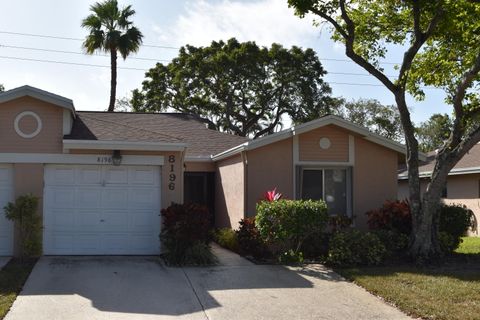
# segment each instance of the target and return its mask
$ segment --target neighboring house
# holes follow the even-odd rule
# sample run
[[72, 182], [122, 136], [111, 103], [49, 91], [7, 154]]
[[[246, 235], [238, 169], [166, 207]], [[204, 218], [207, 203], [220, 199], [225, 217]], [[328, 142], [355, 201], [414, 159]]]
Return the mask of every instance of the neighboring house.
[[[275, 188], [287, 198], [302, 198], [325, 199], [331, 214], [346, 214], [352, 216], [357, 227], [366, 227], [365, 211], [378, 207], [387, 199], [395, 199], [397, 194], [397, 166], [403, 157], [404, 147], [334, 116], [328, 116], [254, 141], [208, 129], [198, 118], [182, 114], [81, 112], [75, 110], [72, 100], [27, 86], [0, 93], [0, 208], [18, 196], [30, 193], [40, 197], [40, 212], [43, 217], [43, 252], [48, 255], [103, 254], [156, 254], [160, 252], [158, 235], [161, 227], [160, 209], [173, 203], [198, 202], [209, 206], [215, 215], [216, 225], [236, 228], [240, 219], [255, 213], [255, 205], [262, 197], [265, 191]], [[11, 223], [0, 217], [0, 255], [10, 255], [19, 247]]]
[[[480, 221], [480, 145], [477, 144], [465, 155], [449, 173], [442, 197], [445, 203], [456, 204], [463, 204], [474, 212], [476, 219], [476, 227], [471, 231], [471, 235], [479, 235], [478, 230], [478, 221]], [[426, 161], [422, 162], [419, 168], [421, 183], [421, 193], [425, 191], [435, 164], [435, 151], [428, 153]], [[400, 166], [398, 177], [399, 178], [398, 197], [400, 200], [408, 198], [408, 178], [405, 166]]]

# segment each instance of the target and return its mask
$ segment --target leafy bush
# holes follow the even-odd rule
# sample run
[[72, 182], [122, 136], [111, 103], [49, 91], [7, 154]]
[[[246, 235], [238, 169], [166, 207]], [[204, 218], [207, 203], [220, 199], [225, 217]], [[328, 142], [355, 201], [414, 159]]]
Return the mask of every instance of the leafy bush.
[[41, 216], [37, 213], [39, 198], [29, 194], [17, 198], [14, 203], [9, 203], [4, 207], [5, 214], [7, 219], [16, 222], [19, 228], [21, 242], [20, 247], [20, 256], [23, 258], [36, 257], [41, 255], [42, 249], [41, 237], [42, 221]]
[[365, 233], [357, 230], [351, 230], [347, 232], [338, 232], [334, 234], [330, 242], [330, 247], [327, 259], [327, 263], [335, 266], [346, 267], [364, 265], [379, 265], [384, 261], [387, 251], [384, 245], [376, 235], [370, 232]]
[[216, 256], [212, 252], [210, 247], [206, 244], [201, 242], [197, 242], [192, 246], [186, 249], [183, 259], [182, 265], [196, 266], [200, 266], [211, 265], [216, 264], [218, 261]]
[[392, 256], [405, 253], [408, 247], [409, 241], [409, 236], [405, 234], [394, 231], [388, 230], [383, 230], [382, 229], [378, 230], [372, 231], [373, 235], [374, 233], [384, 245], [387, 251], [387, 256]]
[[280, 263], [285, 264], [294, 264], [303, 263], [304, 261], [304, 257], [302, 252], [295, 252], [291, 249], [281, 254], [278, 258]]
[[[211, 229], [210, 215], [206, 207], [196, 204], [172, 204], [171, 206], [161, 211], [163, 222], [163, 227], [160, 237], [165, 251], [164, 256], [168, 263], [174, 265], [184, 265], [195, 259], [198, 253], [194, 250], [201, 251], [201, 256], [205, 256], [204, 251], [205, 247], [200, 246], [200, 244], [207, 246], [210, 239]], [[192, 254], [195, 256], [190, 256]]]
[[386, 201], [381, 208], [367, 212], [368, 220], [368, 225], [370, 229], [375, 230], [380, 229], [393, 231], [398, 233], [409, 234], [411, 233], [412, 225], [412, 218], [409, 203], [406, 201]]
[[442, 205], [440, 209], [440, 224], [439, 228], [441, 232], [444, 232], [448, 234], [452, 237], [453, 245], [453, 249], [445, 252], [451, 252], [457, 248], [461, 242], [461, 238], [465, 235], [469, 228], [473, 226], [474, 220], [474, 216], [473, 212], [464, 205], [456, 204], [450, 205]]
[[302, 200], [280, 200], [271, 202], [263, 201], [257, 204], [257, 208], [256, 225], [263, 239], [267, 242], [278, 248], [280, 252], [286, 252], [291, 250], [297, 255], [301, 248], [302, 244], [306, 238], [315, 233], [322, 232], [326, 227], [328, 220], [327, 208], [324, 201]]
[[323, 232], [319, 232], [311, 235], [303, 241], [300, 251], [303, 253], [304, 258], [309, 259], [317, 259], [322, 258], [327, 256], [328, 252], [329, 245], [330, 235], [331, 234]]
[[235, 252], [239, 252], [239, 246], [238, 242], [237, 233], [233, 230], [229, 228], [222, 228], [216, 232], [216, 242], [221, 246]]
[[352, 226], [353, 221], [354, 220], [346, 215], [337, 215], [335, 216], [330, 216], [329, 219], [329, 224], [333, 233], [337, 232], [338, 231], [343, 231], [347, 229]]
[[238, 244], [240, 254], [246, 256], [251, 256], [256, 259], [261, 259], [265, 258], [269, 256], [269, 252], [256, 226], [255, 217], [243, 218], [240, 222], [239, 221], [240, 226], [236, 233]]
[[440, 245], [440, 247], [443, 253], [452, 253], [458, 246], [460, 242], [455, 239], [452, 235], [444, 231], [440, 231], [442, 232], [439, 232], [439, 238], [438, 238]]

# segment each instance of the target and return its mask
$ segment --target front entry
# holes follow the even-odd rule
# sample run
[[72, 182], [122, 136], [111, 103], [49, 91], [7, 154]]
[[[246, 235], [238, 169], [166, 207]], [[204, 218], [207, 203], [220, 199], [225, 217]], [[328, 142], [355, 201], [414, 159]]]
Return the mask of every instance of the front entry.
[[215, 173], [211, 172], [185, 172], [184, 177], [184, 203], [195, 203], [207, 206], [213, 217], [214, 215], [214, 196], [215, 192], [214, 187], [215, 186], [214, 181]]

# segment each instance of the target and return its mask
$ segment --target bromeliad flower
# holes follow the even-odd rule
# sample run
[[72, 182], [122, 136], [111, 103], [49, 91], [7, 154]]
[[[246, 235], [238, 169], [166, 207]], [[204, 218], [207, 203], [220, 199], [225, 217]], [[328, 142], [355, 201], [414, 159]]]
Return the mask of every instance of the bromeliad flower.
[[277, 192], [276, 188], [272, 189], [274, 190], [268, 191], [266, 192], [264, 197], [266, 201], [270, 202], [275, 201], [276, 201], [282, 198], [282, 194]]

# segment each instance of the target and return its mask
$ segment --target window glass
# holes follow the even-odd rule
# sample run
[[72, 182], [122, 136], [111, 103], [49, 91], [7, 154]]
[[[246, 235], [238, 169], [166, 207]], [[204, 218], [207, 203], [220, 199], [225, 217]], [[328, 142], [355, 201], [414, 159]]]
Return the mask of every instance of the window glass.
[[347, 177], [345, 169], [324, 169], [325, 178], [324, 187], [324, 199], [327, 205], [328, 210], [329, 214], [336, 215], [347, 215]]
[[307, 199], [318, 200], [323, 199], [323, 170], [303, 170], [302, 183], [302, 196], [301, 194], [302, 199]]

